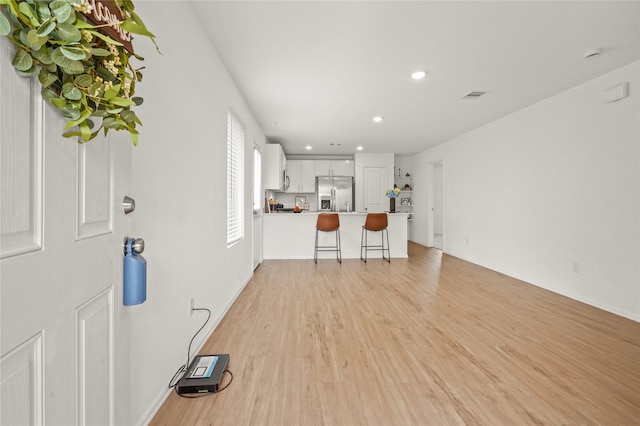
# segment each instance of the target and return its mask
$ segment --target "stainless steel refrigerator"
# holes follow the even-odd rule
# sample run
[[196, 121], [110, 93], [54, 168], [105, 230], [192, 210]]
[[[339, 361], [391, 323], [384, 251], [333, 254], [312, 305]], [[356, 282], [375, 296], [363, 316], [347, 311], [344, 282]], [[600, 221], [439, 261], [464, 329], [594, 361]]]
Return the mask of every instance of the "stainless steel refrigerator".
[[354, 178], [348, 176], [344, 177], [332, 176], [320, 176], [316, 178], [316, 192], [317, 196], [318, 210], [322, 212], [346, 212], [353, 211], [354, 205]]

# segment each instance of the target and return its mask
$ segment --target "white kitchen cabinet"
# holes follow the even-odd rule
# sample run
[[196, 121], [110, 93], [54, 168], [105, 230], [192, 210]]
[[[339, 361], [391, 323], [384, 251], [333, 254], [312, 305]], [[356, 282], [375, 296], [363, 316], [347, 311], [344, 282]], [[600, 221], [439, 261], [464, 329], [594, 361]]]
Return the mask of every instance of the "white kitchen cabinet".
[[332, 176], [349, 176], [353, 177], [355, 175], [354, 168], [354, 160], [340, 160], [336, 161], [332, 161]]
[[309, 160], [303, 160], [301, 166], [301, 178], [302, 176], [301, 186], [302, 192], [309, 193], [315, 193], [315, 179], [316, 175], [315, 170], [315, 161]]
[[268, 190], [274, 190], [285, 191], [286, 158], [280, 144], [267, 144], [264, 146], [263, 159], [263, 174], [264, 188]]
[[354, 160], [316, 160], [316, 164], [315, 171], [316, 176], [355, 176]]
[[331, 168], [331, 161], [326, 160], [316, 160], [315, 163], [315, 171], [317, 176], [330, 176]]
[[315, 193], [315, 167], [316, 161], [310, 160], [287, 160], [287, 168], [288, 186], [286, 190], [287, 193]]

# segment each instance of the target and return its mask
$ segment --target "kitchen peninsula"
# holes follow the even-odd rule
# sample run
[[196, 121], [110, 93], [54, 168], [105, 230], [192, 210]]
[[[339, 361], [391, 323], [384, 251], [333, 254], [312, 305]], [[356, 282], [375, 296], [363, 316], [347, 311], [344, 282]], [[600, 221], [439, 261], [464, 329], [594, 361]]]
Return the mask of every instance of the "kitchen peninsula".
[[[264, 215], [263, 252], [264, 259], [314, 259], [315, 229], [318, 213], [304, 212], [302, 213], [277, 213]], [[342, 254], [343, 259], [360, 258], [361, 233], [367, 213], [339, 213], [340, 221], [340, 231]], [[388, 227], [390, 250], [391, 258], [407, 258], [407, 213], [388, 213]], [[319, 232], [319, 245], [335, 244], [335, 233]], [[381, 238], [380, 233], [368, 232], [369, 244], [379, 244]], [[318, 259], [335, 259], [335, 252], [318, 252]], [[368, 258], [381, 258], [381, 251], [369, 251]]]

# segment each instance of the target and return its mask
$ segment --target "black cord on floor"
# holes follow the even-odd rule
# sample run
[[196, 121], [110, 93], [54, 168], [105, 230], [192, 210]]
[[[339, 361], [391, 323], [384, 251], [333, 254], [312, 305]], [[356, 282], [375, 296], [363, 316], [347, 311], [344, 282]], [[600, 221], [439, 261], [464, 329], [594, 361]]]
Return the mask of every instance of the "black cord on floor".
[[[218, 393], [226, 389], [230, 385], [233, 380], [233, 375], [231, 371], [227, 369], [222, 373], [230, 373], [231, 378], [227, 384], [223, 387], [214, 392], [198, 394], [196, 395], [189, 395], [179, 394], [177, 391], [177, 385], [188, 369], [190, 361], [190, 352], [191, 346], [195, 338], [204, 328], [210, 319], [211, 315], [211, 311], [206, 308], [193, 308], [193, 311], [206, 311], [208, 314], [207, 318], [203, 324], [193, 336], [188, 346], [186, 364], [180, 366], [170, 381], [168, 387], [173, 388], [179, 396], [186, 398], [197, 398], [209, 395], [213, 393]], [[180, 374], [180, 378], [176, 379]]]
[[193, 394], [181, 394], [177, 392], [177, 386], [174, 385], [174, 389], [177, 395], [184, 398], [198, 398], [208, 396], [217, 393], [219, 393], [226, 389], [230, 385], [233, 380], [233, 375], [231, 371], [227, 369], [222, 373], [229, 373], [230, 377], [231, 377], [229, 381], [224, 387], [220, 388], [216, 391], [212, 392]]
[[179, 374], [187, 371], [190, 361], [190, 349], [193, 342], [195, 338], [206, 325], [210, 319], [211, 313], [210, 309], [204, 308], [193, 308], [193, 311], [207, 311], [208, 315], [207, 318], [203, 324], [194, 335], [191, 340], [188, 346], [187, 357], [186, 364], [180, 366], [170, 381], [168, 388], [175, 387], [184, 374], [182, 375], [176, 381], [176, 378]]
[[209, 309], [205, 308], [193, 308], [193, 311], [206, 311], [208, 316], [204, 323], [193, 336], [189, 344], [187, 354], [187, 361], [185, 367], [187, 369], [190, 363], [190, 352], [191, 346], [195, 338], [206, 325], [210, 319], [211, 315], [211, 311]]
[[233, 375], [231, 371], [227, 369], [224, 370], [223, 375], [224, 377], [224, 373], [229, 373], [230, 377], [231, 376], [229, 381], [224, 387], [220, 388], [215, 392], [213, 393], [218, 393], [223, 391], [224, 390], [230, 385], [233, 380]]
[[174, 375], [170, 381], [169, 385], [167, 386], [170, 388], [175, 388], [178, 382], [183, 376], [185, 374], [181, 375], [176, 381], [176, 378], [180, 373], [184, 373], [186, 370], [185, 366], [183, 365], [179, 367], [179, 368]]

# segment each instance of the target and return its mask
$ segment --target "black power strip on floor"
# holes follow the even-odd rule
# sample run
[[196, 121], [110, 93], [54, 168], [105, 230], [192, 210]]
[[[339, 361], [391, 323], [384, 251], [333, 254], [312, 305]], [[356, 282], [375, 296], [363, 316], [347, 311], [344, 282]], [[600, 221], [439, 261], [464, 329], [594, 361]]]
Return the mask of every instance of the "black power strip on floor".
[[[177, 394], [191, 394], [214, 393], [220, 391], [220, 384], [225, 371], [227, 368], [230, 358], [229, 354], [217, 354], [213, 355], [204, 355], [196, 356], [189, 367], [187, 371], [177, 384], [176, 388]], [[207, 371], [206, 366], [212, 362], [212, 357], [216, 357], [212, 371]]]

